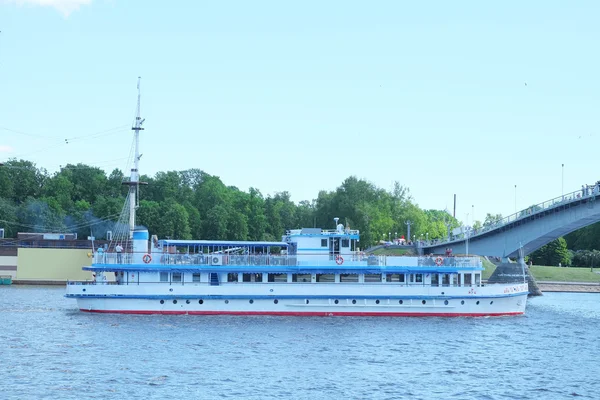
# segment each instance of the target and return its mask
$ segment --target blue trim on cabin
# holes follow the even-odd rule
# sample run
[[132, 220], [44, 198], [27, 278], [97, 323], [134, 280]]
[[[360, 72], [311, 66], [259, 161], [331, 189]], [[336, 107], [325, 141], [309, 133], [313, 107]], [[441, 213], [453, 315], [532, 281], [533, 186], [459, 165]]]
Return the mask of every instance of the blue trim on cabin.
[[149, 238], [149, 234], [147, 230], [143, 230], [145, 231], [134, 231], [132, 236], [133, 240], [148, 240]]
[[341, 238], [358, 239], [361, 237], [357, 234], [336, 233], [333, 233], [329, 234], [294, 234], [286, 235], [291, 238], [294, 237], [311, 237], [330, 238], [328, 237]]
[[243, 248], [252, 247], [288, 247], [289, 243], [284, 242], [258, 241], [237, 241], [215, 240], [180, 240], [165, 239], [157, 241], [160, 244], [170, 246], [197, 246], [201, 247], [206, 246], [239, 247]]
[[374, 295], [280, 295], [273, 294], [267, 295], [202, 295], [198, 294], [192, 295], [178, 295], [174, 294], [154, 295], [147, 294], [129, 295], [122, 295], [112, 294], [108, 295], [84, 294], [65, 294], [65, 297], [74, 298], [98, 298], [131, 299], [230, 299], [280, 299], [342, 299], [365, 300], [449, 300], [474, 300], [490, 298], [490, 299], [512, 297], [527, 295], [530, 292], [524, 292], [520, 293], [514, 293], [482, 296], [474, 295], [459, 296], [441, 295], [398, 295], [388, 296], [382, 295], [378, 296]]
[[83, 267], [83, 270], [90, 271], [105, 271], [109, 272], [120, 271], [143, 272], [198, 272], [235, 273], [314, 273], [333, 274], [337, 273], [344, 274], [362, 274], [417, 273], [427, 274], [436, 273], [456, 273], [472, 271], [483, 271], [482, 267], [422, 267], [416, 266], [412, 267], [392, 266], [350, 266], [342, 267], [337, 265], [327, 266], [283, 266], [269, 265], [249, 266], [245, 265], [241, 266], [232, 265], [218, 266], [185, 265], [169, 264], [129, 264], [125, 265], [109, 264], [93, 264], [95, 265]]

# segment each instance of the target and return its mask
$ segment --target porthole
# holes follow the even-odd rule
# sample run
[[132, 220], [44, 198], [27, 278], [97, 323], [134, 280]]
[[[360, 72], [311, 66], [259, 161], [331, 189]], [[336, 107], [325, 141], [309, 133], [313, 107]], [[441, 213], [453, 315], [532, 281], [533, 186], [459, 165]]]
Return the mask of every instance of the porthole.
[[376, 304], [380, 304], [380, 300], [376, 300], [375, 304], [376, 302]]
[[164, 304], [164, 300], [160, 300], [160, 304]]
[[338, 302], [340, 301], [336, 299], [334, 302], [336, 304], [340, 303]]
[[444, 303], [446, 305], [450, 304], [449, 303], [448, 300], [445, 300]]
[[356, 304], [356, 300], [352, 300], [352, 304]]
[[190, 304], [190, 300], [186, 300], [186, 304]]
[[309, 300], [307, 298], [305, 301], [305, 304], [309, 304]]
[[177, 304], [177, 300], [173, 300], [173, 304]]
[[422, 304], [425, 305], [426, 304], [426, 300], [422, 300]]
[[479, 305], [480, 303], [480, 301], [478, 301], [477, 300], [476, 305]]
[[278, 304], [278, 300], [276, 298], [274, 301], [274, 304]]
[[399, 304], [402, 305], [403, 304], [403, 300], [399, 300]]
[[492, 301], [490, 301], [490, 305], [491, 305], [495, 302]]
[[254, 302], [253, 298], [252, 300], [251, 298], [249, 301], [250, 304], [253, 304]]
[[465, 303], [463, 299], [461, 302], [461, 305], [465, 305], [463, 304]]
[[168, 290], [171, 292], [173, 292], [173, 289], [171, 288]]
[[201, 298], [198, 303], [201, 304], [205, 303], [204, 302]]
[[225, 300], [225, 304], [229, 304], [229, 300]]

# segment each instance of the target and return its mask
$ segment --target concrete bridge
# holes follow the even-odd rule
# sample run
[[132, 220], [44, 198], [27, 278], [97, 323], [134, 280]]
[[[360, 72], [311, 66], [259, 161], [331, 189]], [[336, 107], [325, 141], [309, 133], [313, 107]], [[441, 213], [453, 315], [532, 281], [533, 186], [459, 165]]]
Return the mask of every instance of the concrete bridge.
[[444, 254], [446, 248], [451, 248], [454, 254], [471, 254], [501, 257], [505, 260], [509, 257], [519, 257], [519, 248], [523, 248], [523, 256], [531, 253], [546, 244], [573, 231], [600, 221], [600, 186], [574, 192], [537, 204], [478, 230], [465, 229], [463, 233], [445, 240], [433, 240], [420, 244], [419, 249], [425, 253]]

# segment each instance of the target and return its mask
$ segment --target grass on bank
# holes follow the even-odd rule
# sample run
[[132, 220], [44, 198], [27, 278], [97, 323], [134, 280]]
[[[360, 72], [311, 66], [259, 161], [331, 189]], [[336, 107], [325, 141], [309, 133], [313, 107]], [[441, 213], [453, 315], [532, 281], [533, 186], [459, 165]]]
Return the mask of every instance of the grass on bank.
[[597, 267], [593, 272], [588, 268], [562, 267], [544, 266], [531, 266], [530, 270], [532, 274], [537, 281], [548, 281], [571, 282], [600, 282], [600, 274], [596, 273], [596, 271], [600, 271]]
[[410, 255], [414, 254], [409, 250], [403, 249], [398, 249], [380, 248], [371, 253], [378, 256], [382, 255], [391, 256], [399, 256]]

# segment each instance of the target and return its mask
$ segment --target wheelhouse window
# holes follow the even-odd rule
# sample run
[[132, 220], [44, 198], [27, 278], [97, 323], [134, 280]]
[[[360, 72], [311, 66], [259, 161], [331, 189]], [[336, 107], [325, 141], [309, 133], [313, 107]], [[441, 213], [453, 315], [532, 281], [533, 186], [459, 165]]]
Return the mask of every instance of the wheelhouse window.
[[418, 283], [422, 283], [423, 281], [423, 274], [415, 274], [415, 282]]
[[432, 274], [431, 277], [431, 285], [434, 286], [439, 286], [439, 275], [437, 274]]
[[343, 283], [349, 283], [347, 282], [353, 283], [357, 283], [359, 282], [359, 278], [358, 274], [340, 274], [340, 282]]
[[230, 282], [238, 282], [238, 273], [228, 273], [227, 276], [227, 281]]
[[458, 286], [458, 274], [451, 274], [452, 278], [452, 285], [454, 286]]
[[349, 239], [342, 239], [341, 243], [341, 247], [343, 248], [347, 248], [350, 247], [350, 243]]
[[311, 274], [293, 274], [292, 277], [292, 282], [309, 283], [311, 282]]
[[172, 282], [182, 282], [182, 273], [178, 272], [173, 272], [172, 275]]
[[367, 283], [381, 282], [382, 280], [382, 275], [380, 274], [364, 274], [364, 282]]
[[471, 275], [469, 272], [468, 274], [464, 274], [464, 285], [466, 286], [470, 286], [472, 283]]
[[316, 274], [316, 282], [323, 283], [334, 283], [335, 281], [335, 274]]
[[450, 284], [450, 274], [442, 274], [442, 285], [445, 286], [449, 286]]
[[387, 274], [386, 276], [386, 280], [387, 282], [398, 283], [404, 283], [405, 281], [405, 275], [403, 274]]
[[169, 282], [169, 273], [167, 272], [160, 272], [160, 282]]
[[328, 247], [328, 243], [327, 239], [321, 239], [321, 247]]
[[261, 282], [263, 281], [262, 277], [262, 273], [244, 273], [242, 277], [243, 278], [243, 282]]
[[475, 285], [478, 286], [480, 285], [481, 281], [481, 274], [477, 273], [475, 275]]
[[268, 276], [268, 282], [277, 283], [283, 283], [287, 282], [287, 274], [283, 273], [269, 273]]
[[193, 273], [192, 276], [192, 281], [195, 282], [200, 282], [200, 278], [201, 274], [199, 273]]

